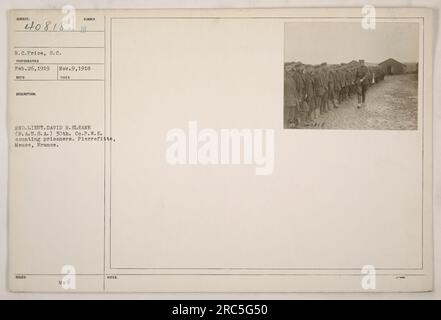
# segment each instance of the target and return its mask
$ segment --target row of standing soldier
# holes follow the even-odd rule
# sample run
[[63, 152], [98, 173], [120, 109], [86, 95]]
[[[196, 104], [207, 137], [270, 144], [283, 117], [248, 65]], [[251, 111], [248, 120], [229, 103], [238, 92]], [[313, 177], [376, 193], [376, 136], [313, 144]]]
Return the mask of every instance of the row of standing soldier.
[[365, 67], [364, 60], [358, 62], [354, 63], [331, 65], [324, 63], [317, 65], [306, 65], [300, 62], [285, 64], [284, 88], [285, 102], [285, 126], [289, 128], [294, 128], [301, 125], [306, 126], [312, 124], [319, 115], [327, 112], [334, 108], [338, 108], [338, 105], [349, 99], [354, 95], [358, 96], [357, 109], [365, 105], [365, 99], [367, 90], [369, 86], [384, 79], [384, 72], [378, 67]]

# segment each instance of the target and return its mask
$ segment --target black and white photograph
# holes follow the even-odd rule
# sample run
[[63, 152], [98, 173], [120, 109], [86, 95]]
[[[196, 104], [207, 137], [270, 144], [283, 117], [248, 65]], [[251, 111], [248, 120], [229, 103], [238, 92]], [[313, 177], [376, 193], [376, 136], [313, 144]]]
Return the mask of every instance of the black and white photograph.
[[416, 130], [418, 126], [418, 86], [419, 24], [407, 22], [377, 22], [374, 28], [365, 28], [359, 20], [356, 22], [290, 22], [285, 24], [284, 81], [284, 129], [333, 129]]

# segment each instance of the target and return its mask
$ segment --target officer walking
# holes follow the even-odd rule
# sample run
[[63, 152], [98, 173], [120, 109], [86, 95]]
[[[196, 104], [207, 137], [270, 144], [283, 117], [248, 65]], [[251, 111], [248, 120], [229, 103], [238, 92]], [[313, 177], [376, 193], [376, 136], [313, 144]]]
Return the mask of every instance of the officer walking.
[[363, 105], [364, 107], [365, 103], [366, 94], [369, 84], [369, 71], [363, 60], [359, 60], [359, 64], [360, 64], [356, 71], [355, 81], [357, 92], [358, 101], [357, 108], [359, 108]]

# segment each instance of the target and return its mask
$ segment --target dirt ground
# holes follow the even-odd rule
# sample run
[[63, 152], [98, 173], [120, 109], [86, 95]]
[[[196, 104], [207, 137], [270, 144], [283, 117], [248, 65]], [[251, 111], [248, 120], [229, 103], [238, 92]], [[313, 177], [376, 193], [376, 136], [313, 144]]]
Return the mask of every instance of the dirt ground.
[[368, 129], [391, 130], [412, 130], [417, 129], [417, 121], [418, 107], [417, 98], [418, 92], [417, 88], [418, 84], [417, 74], [404, 74], [402, 75], [396, 75], [386, 76], [383, 82], [375, 84], [368, 89], [366, 96], [366, 102], [364, 107], [357, 109], [357, 97], [355, 96], [339, 105], [338, 108], [321, 115], [316, 119], [312, 125], [305, 126], [304, 128], [337, 129]]

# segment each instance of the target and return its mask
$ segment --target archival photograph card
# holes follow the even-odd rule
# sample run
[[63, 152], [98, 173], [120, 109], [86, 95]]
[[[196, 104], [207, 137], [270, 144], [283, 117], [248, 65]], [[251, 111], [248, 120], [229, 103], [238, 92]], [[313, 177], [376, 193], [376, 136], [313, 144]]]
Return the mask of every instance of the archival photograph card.
[[9, 16], [9, 94], [8, 98], [9, 138], [9, 287], [15, 292], [408, 292], [432, 290], [432, 18], [430, 9], [395, 8], [269, 9], [117, 10], [76, 10], [68, 6], [62, 10], [11, 10]]

